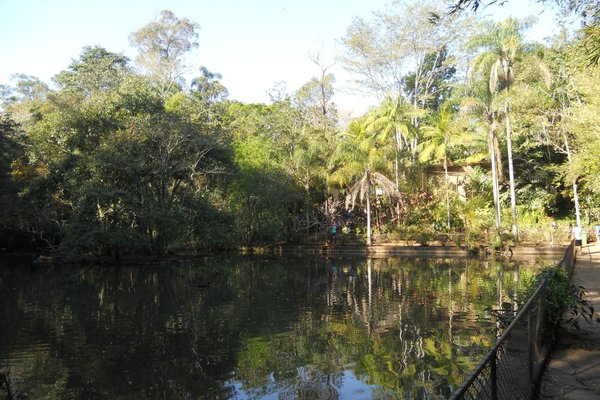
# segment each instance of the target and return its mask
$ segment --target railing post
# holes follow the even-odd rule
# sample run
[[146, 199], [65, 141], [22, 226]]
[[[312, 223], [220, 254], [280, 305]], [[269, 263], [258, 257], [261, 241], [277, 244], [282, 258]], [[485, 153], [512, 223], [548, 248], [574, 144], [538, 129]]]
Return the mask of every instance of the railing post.
[[[536, 328], [534, 321], [539, 304], [537, 298], [535, 298], [530, 307], [527, 314], [527, 338], [528, 344], [527, 348], [528, 358], [528, 381], [530, 388], [533, 381], [534, 355], [535, 357], [534, 340], [535, 340], [534, 335], [535, 335], [534, 331]], [[545, 285], [544, 281], [541, 285]]]
[[498, 348], [494, 347], [493, 354], [491, 358], [490, 372], [491, 376], [490, 382], [491, 390], [491, 398], [492, 400], [496, 400], [498, 399], [497, 392], [497, 349]]

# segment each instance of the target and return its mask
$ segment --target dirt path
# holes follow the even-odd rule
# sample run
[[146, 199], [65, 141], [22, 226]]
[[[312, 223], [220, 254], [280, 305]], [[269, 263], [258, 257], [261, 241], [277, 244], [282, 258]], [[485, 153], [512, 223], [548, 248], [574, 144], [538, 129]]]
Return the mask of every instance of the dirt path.
[[564, 329], [560, 340], [552, 354], [546, 371], [543, 377], [539, 399], [563, 399], [567, 400], [600, 399], [600, 322], [595, 322], [600, 316], [600, 245], [596, 244], [589, 246], [584, 246], [582, 254], [577, 255], [573, 279], [574, 283], [579, 286], [583, 286], [587, 292], [586, 299], [592, 303], [595, 311], [593, 324], [589, 324], [584, 321], [580, 323], [582, 329], [568, 328]]

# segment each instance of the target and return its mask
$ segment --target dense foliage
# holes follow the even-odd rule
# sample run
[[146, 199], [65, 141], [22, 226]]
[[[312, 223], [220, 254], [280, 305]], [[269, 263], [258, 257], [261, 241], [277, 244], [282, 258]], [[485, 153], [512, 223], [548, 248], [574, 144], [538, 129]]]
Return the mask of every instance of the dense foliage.
[[571, 281], [567, 273], [561, 268], [557, 266], [546, 267], [530, 279], [528, 283], [524, 298], [529, 299], [538, 287], [544, 282], [545, 284], [543, 295], [545, 309], [547, 317], [550, 323], [555, 326], [562, 321], [579, 329], [579, 321], [582, 319], [591, 322], [593, 318], [594, 308], [590, 302], [585, 299], [586, 292], [583, 287], [577, 287]]
[[589, 62], [590, 28], [570, 37], [561, 33], [548, 45], [525, 42], [526, 21], [478, 22], [473, 15], [455, 13], [436, 25], [430, 24], [431, 11], [443, 12], [434, 2], [394, 7], [376, 14], [373, 20], [356, 19], [348, 29], [340, 61], [367, 90], [382, 97], [381, 105], [343, 124], [334, 105], [335, 78], [315, 57], [321, 73], [293, 93], [274, 91], [271, 104], [244, 104], [230, 99], [219, 74], [202, 67], [191, 83], [184, 80], [186, 53], [197, 46], [198, 24], [163, 10], [160, 18], [130, 35], [131, 42], [140, 52], [135, 62], [101, 47], [88, 47], [49, 85], [32, 76], [16, 75], [11, 85], [1, 85], [0, 146], [0, 244], [5, 249], [49, 247], [70, 255], [94, 254], [119, 258], [125, 254], [146, 254], [161, 258], [167, 251], [217, 249], [322, 239], [332, 222], [342, 226], [345, 235], [369, 242], [387, 237], [427, 243], [435, 239], [475, 245], [484, 240], [503, 240], [512, 225], [512, 240], [553, 241], [566, 231], [550, 232], [551, 220], [592, 226], [600, 217], [600, 68]]

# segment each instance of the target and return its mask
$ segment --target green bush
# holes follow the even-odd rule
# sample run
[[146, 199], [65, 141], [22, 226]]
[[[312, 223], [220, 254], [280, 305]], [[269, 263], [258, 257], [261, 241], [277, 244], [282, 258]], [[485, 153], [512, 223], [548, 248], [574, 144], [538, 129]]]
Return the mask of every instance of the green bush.
[[420, 228], [415, 237], [415, 241], [420, 244], [424, 246], [430, 245], [428, 244], [433, 241], [435, 237], [435, 235], [431, 230], [424, 228]]
[[559, 267], [553, 266], [544, 268], [527, 283], [526, 296], [523, 298], [528, 299], [542, 282], [546, 281], [546, 288], [544, 296], [544, 302], [549, 320], [552, 324], [557, 325], [561, 320], [579, 329], [579, 320], [582, 318], [589, 322], [593, 319], [594, 308], [584, 297], [586, 290], [581, 286], [576, 286], [572, 284], [567, 274]]
[[483, 242], [484, 242], [485, 238], [482, 232], [476, 231], [468, 231], [465, 236], [465, 244], [470, 251], [476, 251]]

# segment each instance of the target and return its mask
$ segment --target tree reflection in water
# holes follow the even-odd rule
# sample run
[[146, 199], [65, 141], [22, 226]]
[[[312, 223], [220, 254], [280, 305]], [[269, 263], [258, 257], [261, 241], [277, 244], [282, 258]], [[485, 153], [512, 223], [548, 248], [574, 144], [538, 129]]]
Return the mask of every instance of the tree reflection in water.
[[243, 257], [239, 258], [210, 258], [200, 261], [148, 267], [113, 267], [33, 266], [26, 262], [13, 262], [0, 270], [0, 316], [4, 327], [0, 332], [0, 372], [9, 370], [14, 391], [26, 398], [186, 399], [191, 398], [296, 398], [300, 399], [447, 398], [495, 340], [495, 324], [488, 311], [504, 303], [514, 304], [523, 275], [534, 273], [532, 268], [466, 259], [308, 259]]

